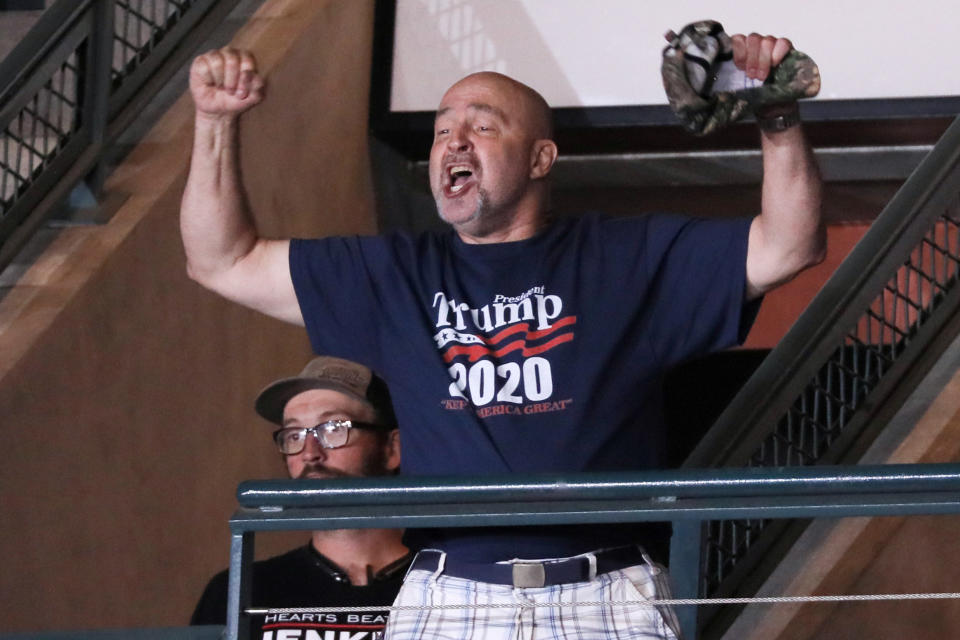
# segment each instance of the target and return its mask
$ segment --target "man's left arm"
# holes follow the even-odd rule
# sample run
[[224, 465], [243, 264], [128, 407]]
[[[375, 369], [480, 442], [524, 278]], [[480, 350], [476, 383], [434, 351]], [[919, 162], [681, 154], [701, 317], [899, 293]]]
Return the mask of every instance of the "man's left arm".
[[[826, 251], [826, 234], [821, 215], [822, 184], [818, 167], [801, 125], [795, 118], [796, 103], [770, 106], [757, 114], [761, 127], [763, 172], [761, 214], [754, 219], [749, 234], [746, 270], [746, 298], [753, 299], [790, 280], [801, 271], [822, 261]], [[752, 34], [733, 36], [734, 62], [750, 76], [765, 79], [772, 65], [776, 66], [793, 47], [788, 39]]]

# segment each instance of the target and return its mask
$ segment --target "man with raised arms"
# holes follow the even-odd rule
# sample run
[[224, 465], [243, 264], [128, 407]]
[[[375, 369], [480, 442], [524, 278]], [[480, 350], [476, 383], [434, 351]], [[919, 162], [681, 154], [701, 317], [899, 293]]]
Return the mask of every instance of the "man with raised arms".
[[[547, 103], [534, 89], [497, 73], [475, 73], [452, 85], [439, 103], [430, 158], [430, 182], [440, 216], [452, 227], [444, 233], [290, 240], [261, 239], [252, 224], [237, 167], [239, 115], [264, 99], [264, 85], [252, 54], [226, 49], [202, 54], [192, 66], [190, 85], [196, 105], [196, 139], [180, 218], [190, 276], [225, 297], [287, 321], [305, 325], [315, 350], [362, 362], [384, 377], [391, 388], [404, 444], [405, 475], [641, 470], [663, 467], [664, 443], [661, 385], [663, 371], [679, 362], [741, 341], [762, 295], [823, 258], [825, 247], [818, 171], [797, 118], [780, 118], [784, 126], [760, 128], [764, 172], [760, 214], [745, 219], [702, 219], [660, 214], [614, 219], [591, 213], [556, 221], [550, 216], [548, 178], [557, 155]], [[550, 629], [549, 637], [594, 638], [674, 637], [673, 620], [641, 602], [664, 592], [665, 574], [649, 555], [662, 554], [666, 532], [658, 525], [409, 530], [409, 544], [421, 549], [398, 597], [398, 604], [483, 604], [606, 601], [637, 601], [637, 606], [446, 609], [434, 615], [403, 611], [391, 616], [387, 637], [505, 637]], [[761, 79], [793, 48], [789, 40], [755, 34], [733, 37], [734, 61], [751, 78]], [[793, 115], [795, 104], [774, 107], [762, 117]]]

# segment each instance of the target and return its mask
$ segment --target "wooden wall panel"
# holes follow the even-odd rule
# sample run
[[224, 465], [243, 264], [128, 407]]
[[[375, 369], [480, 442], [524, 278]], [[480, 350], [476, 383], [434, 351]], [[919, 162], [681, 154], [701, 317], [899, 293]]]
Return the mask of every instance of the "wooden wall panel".
[[[284, 469], [269, 440], [270, 427], [251, 408], [257, 390], [276, 377], [296, 373], [311, 355], [304, 332], [223, 301], [186, 279], [177, 219], [192, 130], [192, 106], [184, 96], [109, 180], [109, 194], [125, 202], [107, 226], [65, 232], [0, 304], [0, 420], [5, 443], [0, 450], [0, 491], [3, 505], [0, 631], [173, 626], [185, 624], [208, 577], [227, 565], [229, 545], [227, 520], [235, 505], [235, 485], [245, 478], [282, 476]], [[267, 3], [234, 40], [259, 55], [270, 85], [268, 100], [243, 118], [243, 163], [257, 217], [266, 233], [312, 235], [371, 232], [375, 229], [365, 136], [373, 1], [339, 0], [281, 0]], [[304, 534], [261, 536], [261, 557], [306, 539]]]

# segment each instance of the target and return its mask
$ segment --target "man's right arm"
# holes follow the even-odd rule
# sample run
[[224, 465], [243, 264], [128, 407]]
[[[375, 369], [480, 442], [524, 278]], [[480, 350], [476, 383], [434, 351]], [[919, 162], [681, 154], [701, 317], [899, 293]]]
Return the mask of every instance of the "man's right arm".
[[195, 135], [189, 174], [181, 205], [180, 227], [187, 260], [187, 274], [203, 286], [231, 300], [285, 321], [302, 325], [303, 321], [289, 270], [289, 241], [260, 238], [253, 223], [241, 177], [239, 158], [239, 115], [263, 100], [263, 81], [257, 73], [255, 60], [251, 54], [226, 48], [205, 53], [194, 60], [190, 74], [190, 89], [195, 105]]

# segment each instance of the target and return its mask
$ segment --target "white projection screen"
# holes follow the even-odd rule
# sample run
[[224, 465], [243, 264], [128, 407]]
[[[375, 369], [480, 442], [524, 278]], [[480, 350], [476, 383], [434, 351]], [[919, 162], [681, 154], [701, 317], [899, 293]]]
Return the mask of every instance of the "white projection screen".
[[698, 19], [711, 18], [722, 22], [728, 33], [755, 31], [790, 37], [797, 48], [808, 53], [820, 66], [823, 84], [819, 100], [949, 97], [960, 94], [960, 74], [956, 70], [956, 43], [960, 34], [960, 3], [955, 0], [916, 0], [912, 2], [885, 0], [804, 0], [800, 2], [676, 0], [657, 2], [634, 0], [396, 0], [396, 6], [389, 110], [396, 113], [434, 110], [445, 88], [462, 76], [482, 69], [504, 72], [538, 89], [553, 107], [604, 107], [666, 104], [659, 73], [663, 34]]

